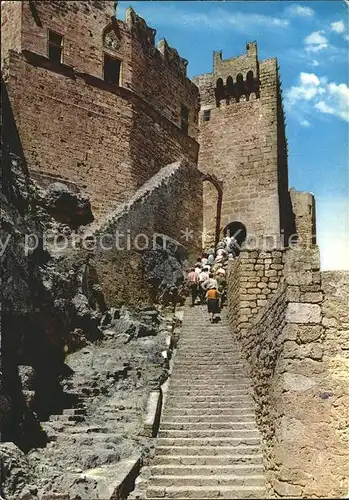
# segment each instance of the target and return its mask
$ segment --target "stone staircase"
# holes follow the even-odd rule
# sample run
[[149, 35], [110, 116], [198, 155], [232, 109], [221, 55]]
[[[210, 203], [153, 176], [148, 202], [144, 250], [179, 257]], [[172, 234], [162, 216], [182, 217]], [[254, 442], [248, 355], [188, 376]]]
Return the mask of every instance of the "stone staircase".
[[210, 324], [205, 307], [197, 306], [193, 308], [186, 307], [185, 311], [181, 337], [175, 357], [170, 383], [155, 449], [155, 453], [148, 466], [143, 468], [140, 480], [135, 491], [130, 498], [150, 499], [155, 498], [199, 499], [218, 498], [232, 499], [249, 498], [263, 498], [266, 494], [264, 472], [262, 462], [260, 435], [255, 422], [255, 407], [251, 394], [251, 384], [246, 374], [239, 347], [234, 340], [224, 310], [221, 314], [221, 322]]

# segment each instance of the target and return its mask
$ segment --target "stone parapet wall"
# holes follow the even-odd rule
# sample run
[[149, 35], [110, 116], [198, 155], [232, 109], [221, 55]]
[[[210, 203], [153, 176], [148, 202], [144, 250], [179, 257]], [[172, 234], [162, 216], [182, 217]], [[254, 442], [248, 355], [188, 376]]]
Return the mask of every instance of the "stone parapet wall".
[[306, 247], [316, 243], [316, 207], [314, 195], [308, 192], [303, 192], [297, 191], [293, 188], [291, 188], [290, 193], [292, 204], [292, 208], [295, 218], [295, 227], [299, 244]]
[[322, 322], [325, 329], [326, 347], [326, 355], [336, 357], [349, 358], [349, 271], [327, 271], [321, 273], [321, 277], [322, 289], [324, 294], [324, 298], [322, 306], [323, 318]]
[[247, 361], [254, 387], [254, 395], [257, 405], [257, 421], [263, 436], [263, 450], [268, 483], [271, 495], [279, 497], [343, 497], [348, 491], [348, 473], [349, 454], [346, 416], [349, 408], [348, 373], [348, 346], [349, 338], [348, 319], [349, 273], [319, 273], [319, 249], [298, 249], [284, 251], [284, 275], [275, 293], [268, 299], [267, 303], [254, 317], [249, 328], [235, 320], [233, 315], [239, 305], [239, 298], [231, 295], [240, 289], [238, 273], [242, 263], [234, 262], [229, 279], [230, 319]]
[[228, 269], [228, 283], [229, 295], [231, 299], [229, 311], [234, 330], [245, 332], [253, 323], [255, 317], [263, 307], [267, 304], [267, 300], [277, 289], [279, 283], [283, 276], [285, 250], [272, 250], [268, 251], [254, 250], [243, 250], [238, 259], [232, 261]]

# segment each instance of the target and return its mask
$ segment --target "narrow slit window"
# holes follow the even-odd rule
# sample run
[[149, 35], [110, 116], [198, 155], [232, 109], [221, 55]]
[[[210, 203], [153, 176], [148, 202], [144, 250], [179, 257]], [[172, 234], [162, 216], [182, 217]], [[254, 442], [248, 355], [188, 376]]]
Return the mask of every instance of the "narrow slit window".
[[210, 121], [211, 115], [211, 111], [210, 109], [208, 110], [204, 110], [203, 117], [203, 119], [205, 122]]
[[63, 49], [63, 36], [51, 31], [49, 31], [49, 35], [48, 52], [49, 58], [57, 63], [62, 63]]
[[181, 108], [181, 130], [186, 134], [188, 134], [189, 126], [189, 112], [188, 108], [184, 105], [182, 103]]
[[115, 85], [120, 85], [121, 65], [121, 61], [115, 58], [113, 58], [106, 54], [104, 54], [104, 80], [108, 83]]

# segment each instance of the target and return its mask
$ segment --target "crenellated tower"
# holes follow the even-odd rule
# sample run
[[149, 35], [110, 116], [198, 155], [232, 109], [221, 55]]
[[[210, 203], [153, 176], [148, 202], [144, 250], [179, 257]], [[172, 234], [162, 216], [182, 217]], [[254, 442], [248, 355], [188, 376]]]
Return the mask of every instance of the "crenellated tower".
[[[200, 145], [199, 160], [199, 168], [206, 173], [214, 174], [216, 178], [222, 182], [223, 192], [221, 228], [234, 221], [237, 228], [245, 226], [248, 237], [255, 239], [258, 247], [262, 237], [271, 243], [280, 237], [292, 233], [293, 227], [293, 217], [288, 189], [287, 150], [278, 66], [276, 58], [259, 61], [256, 42], [248, 42], [245, 55], [223, 60], [222, 52], [213, 52], [213, 72], [193, 78], [200, 92], [199, 141]], [[204, 187], [204, 226], [207, 232], [204, 245], [210, 245], [214, 240], [214, 230], [216, 223], [216, 203], [217, 193], [213, 186], [207, 183]]]

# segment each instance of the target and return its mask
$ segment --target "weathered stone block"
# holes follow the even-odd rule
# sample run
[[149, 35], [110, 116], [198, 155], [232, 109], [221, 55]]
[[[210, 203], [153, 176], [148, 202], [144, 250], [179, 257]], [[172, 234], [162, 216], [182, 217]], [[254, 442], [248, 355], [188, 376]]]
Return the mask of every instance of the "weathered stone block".
[[300, 302], [300, 296], [301, 296], [299, 287], [295, 286], [288, 286], [286, 292], [286, 297], [288, 301], [293, 302]]
[[288, 304], [286, 311], [286, 321], [293, 323], [321, 323], [321, 309], [319, 305], [315, 304], [309, 304], [294, 302]]
[[317, 382], [312, 378], [300, 374], [294, 373], [289, 373], [287, 372], [283, 374], [283, 380], [282, 385], [284, 390], [288, 391], [303, 392], [315, 386]]
[[287, 281], [290, 285], [308, 285], [312, 283], [313, 279], [311, 271], [304, 271], [302, 270], [298, 272], [292, 271], [286, 274], [285, 272], [285, 277]]
[[263, 282], [261, 282], [257, 284], [257, 287], [262, 289], [267, 287], [267, 284]]
[[270, 265], [271, 269], [278, 270], [283, 270], [283, 267], [285, 267], [281, 264], [276, 264], [274, 263]]
[[266, 301], [268, 300], [263, 299], [265, 300], [257, 300], [257, 306], [263, 307], [261, 306], [266, 306], [268, 302]]
[[303, 302], [314, 303], [321, 303], [323, 299], [323, 293], [321, 292], [308, 292], [304, 294], [303, 294], [301, 298], [302, 303]]
[[288, 483], [283, 481], [283, 482], [277, 480], [273, 480], [272, 485], [277, 494], [283, 497], [301, 497], [302, 493], [302, 487], [297, 485], [291, 484]]
[[[323, 327], [320, 325], [300, 325], [295, 328], [295, 330], [297, 333], [297, 337], [300, 342], [305, 343], [312, 342], [319, 339], [323, 333]], [[290, 326], [292, 325], [287, 325]]]

